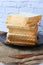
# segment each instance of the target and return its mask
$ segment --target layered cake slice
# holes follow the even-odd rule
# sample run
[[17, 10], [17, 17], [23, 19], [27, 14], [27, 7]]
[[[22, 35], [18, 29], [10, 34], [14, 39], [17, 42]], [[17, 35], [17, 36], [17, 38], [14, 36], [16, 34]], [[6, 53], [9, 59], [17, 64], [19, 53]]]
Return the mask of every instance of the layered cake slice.
[[9, 14], [6, 19], [6, 25], [8, 29], [7, 37], [6, 40], [8, 43], [9, 44], [22, 45], [35, 45], [37, 42], [37, 35], [38, 25], [37, 24], [41, 18], [41, 15], [36, 15], [28, 13], [26, 13], [22, 12], [24, 13], [14, 14]]

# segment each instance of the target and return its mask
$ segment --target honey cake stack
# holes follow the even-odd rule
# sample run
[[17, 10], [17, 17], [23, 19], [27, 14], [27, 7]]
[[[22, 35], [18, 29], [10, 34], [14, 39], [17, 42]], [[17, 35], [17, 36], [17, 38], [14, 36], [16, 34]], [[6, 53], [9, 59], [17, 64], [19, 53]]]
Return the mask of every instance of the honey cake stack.
[[8, 44], [21, 45], [35, 45], [37, 42], [37, 37], [38, 25], [37, 25], [40, 19], [41, 19], [41, 15], [36, 14], [38, 15], [34, 14], [36, 15], [28, 13], [21, 12], [23, 13], [15, 14], [9, 14], [6, 18], [6, 24], [8, 31], [7, 35], [6, 42], [8, 42]]

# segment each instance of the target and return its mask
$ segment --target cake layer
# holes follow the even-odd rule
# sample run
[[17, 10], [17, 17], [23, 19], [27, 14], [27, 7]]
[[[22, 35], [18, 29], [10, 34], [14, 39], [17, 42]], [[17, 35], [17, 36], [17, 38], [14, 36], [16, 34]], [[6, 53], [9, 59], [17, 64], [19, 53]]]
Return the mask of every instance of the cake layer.
[[37, 39], [35, 35], [33, 37], [32, 35], [30, 36], [24, 35], [26, 36], [16, 35], [10, 35], [10, 33], [7, 37], [7, 42], [15, 44], [19, 43], [20, 45], [23, 44], [32, 44], [32, 45], [36, 43]]
[[7, 37], [12, 37], [12, 41], [13, 39], [16, 40], [14, 39], [26, 40], [32, 40], [36, 39], [35, 33], [34, 35], [30, 34], [32, 35], [28, 35], [18, 34], [13, 34], [9, 33], [8, 32]]
[[14, 34], [26, 35], [36, 35], [37, 33], [38, 26], [36, 25], [32, 26], [34, 27], [25, 28], [19, 27], [14, 27], [16, 26], [12, 27], [10, 25], [10, 28], [8, 28], [8, 32]]
[[35, 15], [37, 16], [34, 15], [29, 17], [28, 15], [27, 18], [25, 14], [25, 16], [19, 13], [19, 14], [16, 15], [12, 14], [7, 16], [6, 21], [6, 25], [9, 26], [9, 25], [14, 26], [25, 27], [29, 27], [29, 25], [37, 24], [37, 22], [41, 19], [41, 15]]

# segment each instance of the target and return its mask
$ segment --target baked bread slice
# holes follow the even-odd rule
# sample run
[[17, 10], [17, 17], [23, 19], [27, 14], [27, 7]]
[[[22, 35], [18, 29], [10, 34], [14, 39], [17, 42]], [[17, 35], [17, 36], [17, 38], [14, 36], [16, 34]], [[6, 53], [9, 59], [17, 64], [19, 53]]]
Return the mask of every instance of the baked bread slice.
[[[41, 15], [36, 15], [25, 13], [21, 13], [17, 14], [9, 14], [7, 17], [6, 21], [6, 25], [8, 29], [7, 37], [6, 40], [8, 43], [9, 44], [22, 45], [35, 45], [37, 42], [37, 35], [38, 25], [37, 24], [41, 18]], [[27, 14], [27, 15], [26, 16], [26, 14]]]

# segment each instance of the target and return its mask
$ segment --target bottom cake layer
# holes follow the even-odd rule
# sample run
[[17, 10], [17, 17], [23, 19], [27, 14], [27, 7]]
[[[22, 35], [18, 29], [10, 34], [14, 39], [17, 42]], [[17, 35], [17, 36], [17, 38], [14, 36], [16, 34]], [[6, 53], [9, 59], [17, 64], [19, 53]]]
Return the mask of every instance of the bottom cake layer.
[[13, 35], [8, 35], [6, 40], [9, 44], [22, 45], [35, 45], [37, 41], [37, 40], [36, 36], [31, 36], [30, 39], [27, 35], [27, 37], [20, 37]]

